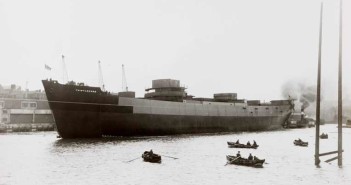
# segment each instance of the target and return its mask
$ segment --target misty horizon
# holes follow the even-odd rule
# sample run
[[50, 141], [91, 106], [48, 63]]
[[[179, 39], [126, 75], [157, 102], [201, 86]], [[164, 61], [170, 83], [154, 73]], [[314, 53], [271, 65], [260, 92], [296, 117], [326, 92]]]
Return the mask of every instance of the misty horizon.
[[[0, 31], [1, 48], [0, 60], [3, 71], [0, 75], [0, 84], [6, 85], [15, 84], [25, 87], [28, 81], [28, 89], [44, 89], [40, 80], [50, 78], [55, 79], [62, 83], [62, 66], [61, 55], [66, 55], [65, 61], [69, 80], [80, 82], [93, 86], [98, 86], [98, 61], [101, 61], [102, 71], [105, 86], [108, 91], [117, 92], [122, 90], [122, 64], [125, 65], [128, 87], [139, 97], [143, 96], [145, 88], [150, 87], [153, 79], [176, 79], [186, 86], [188, 94], [198, 97], [212, 97], [214, 93], [227, 92], [238, 93], [238, 99], [257, 99], [265, 101], [284, 98], [282, 91], [283, 85], [290, 81], [304, 82], [308, 85], [316, 84], [320, 0], [294, 1], [289, 0], [279, 1], [274, 0], [245, 2], [237, 1], [179, 1], [175, 2], [151, 1], [116, 2], [104, 1], [100, 2], [66, 1], [49, 2], [37, 0], [32, 2], [20, 1], [1, 1], [0, 14], [0, 21], [3, 25]], [[326, 100], [337, 98], [338, 24], [338, 2], [326, 0], [324, 6], [322, 57], [322, 92]], [[344, 52], [344, 98], [348, 97], [351, 91], [349, 86], [351, 77], [347, 69], [351, 69], [349, 53]], [[344, 51], [350, 50], [350, 23], [344, 19]], [[351, 11], [347, 11], [349, 2], [345, 2], [345, 18]], [[49, 66], [51, 70], [45, 70], [45, 65]]]

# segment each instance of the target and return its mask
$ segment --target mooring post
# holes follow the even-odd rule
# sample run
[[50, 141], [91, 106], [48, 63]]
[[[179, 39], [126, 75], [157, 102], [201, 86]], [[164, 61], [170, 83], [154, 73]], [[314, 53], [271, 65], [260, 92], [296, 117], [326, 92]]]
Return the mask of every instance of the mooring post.
[[316, 126], [315, 145], [315, 165], [317, 165], [317, 167], [320, 163], [319, 154], [319, 143], [320, 125], [320, 97], [321, 79], [321, 60], [322, 34], [322, 25], [323, 7], [323, 1], [321, 4], [320, 16], [320, 20], [319, 39], [319, 43], [318, 60], [318, 64], [317, 83], [317, 93], [316, 118]]
[[341, 166], [342, 166], [342, 0], [340, 0], [340, 16], [339, 21], [340, 19], [339, 28], [339, 62], [338, 81], [338, 165]]

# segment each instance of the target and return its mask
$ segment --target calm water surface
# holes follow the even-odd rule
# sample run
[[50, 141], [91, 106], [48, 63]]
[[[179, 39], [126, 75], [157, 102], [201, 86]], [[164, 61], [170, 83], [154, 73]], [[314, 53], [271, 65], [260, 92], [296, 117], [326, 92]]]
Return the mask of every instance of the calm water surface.
[[[351, 128], [344, 128], [343, 145], [345, 150], [344, 155], [343, 167], [339, 168], [336, 161], [329, 163], [322, 162], [320, 168], [314, 167], [314, 128], [288, 130], [268, 132], [185, 135], [158, 137], [126, 138], [78, 139], [73, 140], [57, 139], [56, 132], [22, 133], [16, 134], [0, 134], [0, 184], [113, 184], [187, 184], [191, 185], [200, 184], [295, 184], [316, 184], [320, 185], [329, 184], [351, 184], [351, 165], [350, 154]], [[242, 156], [246, 157], [250, 153], [266, 160], [263, 168], [253, 168], [242, 166], [226, 165], [226, 155], [230, 154], [235, 155], [238, 149], [227, 147], [226, 141], [235, 141], [239, 138], [241, 142], [256, 140], [260, 147], [256, 149], [240, 149]], [[321, 141], [321, 153], [337, 150], [337, 130], [336, 125], [321, 125], [321, 132], [329, 133], [329, 139]], [[131, 162], [125, 162], [140, 156], [146, 150], [151, 150], [160, 154], [180, 158], [176, 159], [163, 157], [161, 165], [143, 162], [141, 158]], [[309, 142], [309, 147], [298, 147], [293, 145], [293, 140], [299, 137]], [[335, 156], [322, 156], [322, 161]]]

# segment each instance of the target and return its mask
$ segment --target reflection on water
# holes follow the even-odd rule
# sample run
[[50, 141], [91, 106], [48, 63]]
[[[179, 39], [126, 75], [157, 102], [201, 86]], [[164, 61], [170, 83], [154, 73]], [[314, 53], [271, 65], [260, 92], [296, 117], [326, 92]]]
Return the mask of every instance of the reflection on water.
[[[331, 163], [322, 162], [320, 168], [314, 167], [314, 128], [308, 129], [288, 130], [268, 132], [234, 133], [165, 136], [155, 137], [131, 137], [127, 138], [115, 137], [96, 139], [57, 139], [55, 132], [26, 133], [16, 134], [0, 134], [0, 184], [154, 184], [251, 184], [255, 183], [264, 184], [294, 184], [298, 183], [309, 184], [344, 184], [351, 181], [351, 161], [345, 156], [350, 156], [350, 149], [351, 129], [344, 129], [344, 168], [338, 168], [335, 161]], [[266, 163], [262, 169], [230, 165], [224, 166], [226, 162], [226, 154], [235, 155], [239, 149], [227, 147], [226, 141], [236, 141], [238, 138], [242, 144], [254, 140], [261, 146], [257, 149], [240, 149], [241, 153], [244, 157], [250, 154], [266, 159]], [[329, 133], [329, 139], [321, 141], [321, 153], [337, 150], [337, 128], [333, 125], [326, 125], [321, 127], [321, 132]], [[162, 164], [154, 164], [143, 162], [140, 155], [145, 151], [151, 149], [160, 155], [176, 157], [180, 159], [162, 157]], [[298, 147], [293, 145], [293, 140], [298, 138], [308, 141], [309, 147]], [[335, 156], [320, 157], [322, 161]]]

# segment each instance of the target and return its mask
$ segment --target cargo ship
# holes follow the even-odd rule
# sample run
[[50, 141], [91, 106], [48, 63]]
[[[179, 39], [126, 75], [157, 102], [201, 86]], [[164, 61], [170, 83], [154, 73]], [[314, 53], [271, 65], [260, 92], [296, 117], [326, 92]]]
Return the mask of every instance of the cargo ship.
[[81, 83], [70, 82], [66, 84], [61, 84], [52, 79], [42, 81], [50, 107], [53, 113], [58, 133], [63, 138], [86, 138], [110, 136], [140, 136], [181, 134], [227, 132], [252, 131], [263, 131], [281, 129], [290, 116], [294, 107], [293, 100], [273, 100], [269, 102], [261, 102], [257, 100], [251, 100], [237, 99], [237, 93], [215, 93], [213, 98], [197, 98], [187, 94], [185, 87], [180, 86], [180, 81], [172, 79], [160, 79], [152, 81], [152, 87], [147, 89], [143, 98], [135, 98], [135, 92], [131, 91], [120, 92], [115, 94], [103, 90], [99, 87], [88, 86]]

